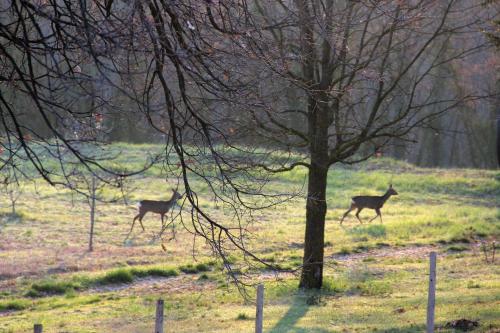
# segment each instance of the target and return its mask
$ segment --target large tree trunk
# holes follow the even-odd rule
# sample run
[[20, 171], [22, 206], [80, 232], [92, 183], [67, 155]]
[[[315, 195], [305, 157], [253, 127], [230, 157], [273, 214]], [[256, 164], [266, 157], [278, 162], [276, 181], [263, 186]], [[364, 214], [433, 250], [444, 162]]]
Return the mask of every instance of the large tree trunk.
[[310, 144], [310, 152], [311, 160], [308, 177], [308, 191], [306, 207], [306, 225], [304, 249], [303, 266], [299, 287], [307, 289], [321, 289], [323, 278], [324, 236], [326, 209], [327, 211], [326, 198], [326, 191], [329, 162], [328, 147], [328, 127], [331, 122], [327, 108], [327, 106], [320, 106], [312, 99], [309, 100], [309, 118], [308, 120]]
[[94, 234], [95, 216], [95, 209], [96, 197], [95, 199], [96, 191], [96, 185], [95, 180], [96, 180], [94, 175], [92, 175], [91, 189], [90, 212], [90, 222], [89, 241], [88, 248], [89, 252], [93, 252], [93, 238]]
[[304, 251], [303, 264], [303, 268], [299, 287], [307, 289], [321, 289], [323, 278], [324, 237], [326, 209], [326, 196], [327, 174], [328, 169], [312, 165], [309, 172], [308, 196], [306, 207], [306, 225]]

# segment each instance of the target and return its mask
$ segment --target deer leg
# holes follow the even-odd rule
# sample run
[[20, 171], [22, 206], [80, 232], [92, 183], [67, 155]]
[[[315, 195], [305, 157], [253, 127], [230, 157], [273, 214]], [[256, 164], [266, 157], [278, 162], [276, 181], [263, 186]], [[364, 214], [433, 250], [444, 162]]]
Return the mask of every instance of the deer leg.
[[341, 225], [343, 221], [350, 212], [355, 208], [354, 204], [351, 204], [350, 208], [345, 212], [340, 222]]
[[356, 216], [360, 222], [361, 223], [363, 223], [359, 216], [359, 215], [363, 208], [361, 207], [359, 208], [358, 209], [355, 215], [356, 215]]
[[380, 216], [381, 219], [381, 214], [380, 209], [375, 209], [375, 210], [377, 214], [376, 216], [372, 218], [369, 222], [372, 222], [375, 218]]
[[140, 214], [139, 214], [135, 216], [133, 220], [131, 228], [126, 238], [128, 238], [131, 233], [132, 233], [134, 225], [135, 225], [135, 221], [140, 217]]
[[145, 231], [145, 229], [143, 225], [142, 220], [145, 214], [145, 211], [144, 213], [140, 212], [138, 216], [138, 219], [142, 228], [143, 231]]
[[162, 234], [165, 228], [164, 215], [166, 214], [161, 214], [161, 229], [160, 234]]
[[131, 228], [129, 232], [129, 234], [131, 233], [135, 224], [135, 221], [139, 218], [140, 214], [139, 214], [135, 216], [133, 220], [133, 222]]

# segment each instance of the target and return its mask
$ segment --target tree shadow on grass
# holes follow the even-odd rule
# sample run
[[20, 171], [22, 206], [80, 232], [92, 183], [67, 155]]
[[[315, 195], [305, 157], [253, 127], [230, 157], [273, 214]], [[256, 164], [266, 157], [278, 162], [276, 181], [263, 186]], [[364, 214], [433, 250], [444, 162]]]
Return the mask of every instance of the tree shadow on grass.
[[306, 301], [307, 297], [303, 296], [295, 295], [292, 303], [290, 307], [283, 317], [267, 332], [272, 333], [334, 333], [334, 330], [329, 330], [322, 328], [310, 328], [312, 327], [305, 328], [297, 327], [296, 325], [299, 320], [308, 312], [310, 305], [308, 305]]
[[19, 213], [15, 212], [17, 213], [8, 212], [10, 213], [0, 213], [0, 224], [5, 224], [3, 225], [10, 224], [19, 223], [23, 222], [23, 214]]

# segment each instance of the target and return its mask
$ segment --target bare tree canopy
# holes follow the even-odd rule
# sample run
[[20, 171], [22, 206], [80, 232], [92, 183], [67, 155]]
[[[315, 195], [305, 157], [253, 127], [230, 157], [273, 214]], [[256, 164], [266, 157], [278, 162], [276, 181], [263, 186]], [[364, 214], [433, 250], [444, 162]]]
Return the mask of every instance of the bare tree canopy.
[[260, 28], [253, 31], [232, 31], [247, 68], [245, 75], [256, 78], [255, 90], [247, 95], [251, 101], [246, 113], [248, 120], [243, 123], [259, 133], [259, 138], [264, 138], [286, 150], [304, 152], [303, 159], [291, 161], [276, 168], [271, 165], [258, 165], [271, 172], [287, 171], [296, 167], [306, 167], [308, 171], [305, 244], [302, 275], [300, 285], [305, 288], [320, 288], [322, 284], [325, 215], [327, 210], [326, 198], [328, 168], [337, 163], [353, 164], [368, 159], [382, 148], [398, 140], [411, 140], [412, 130], [419, 128], [433, 128], [440, 116], [491, 95], [480, 87], [468, 89], [457, 89], [456, 77], [449, 74], [451, 69], [489, 46], [485, 38], [478, 38], [478, 33], [486, 17], [487, 9], [478, 3], [467, 1], [326, 1], [297, 1], [271, 3], [255, 1], [252, 18]]
[[[265, 207], [287, 199], [284, 195], [266, 196], [260, 191], [267, 178], [247, 169], [230, 156], [236, 152], [241, 157], [253, 152], [231, 145], [225, 138], [225, 133], [217, 127], [217, 120], [211, 121], [200, 96], [227, 96], [238, 90], [224, 81], [228, 68], [218, 59], [226, 56], [227, 50], [215, 51], [212, 46], [214, 40], [224, 40], [225, 33], [209, 27], [211, 19], [204, 4], [196, 1], [181, 4], [159, 1], [121, 1], [107, 2], [105, 8], [101, 1], [3, 1], [1, 7], [0, 43], [2, 88], [0, 97], [2, 128], [2, 169], [15, 157], [29, 160], [41, 176], [52, 184], [70, 184], [75, 175], [68, 171], [68, 164], [81, 165], [101, 180], [120, 186], [123, 178], [140, 173], [155, 163], [161, 163], [169, 176], [181, 179], [186, 195], [184, 204], [190, 207], [191, 222], [184, 224], [187, 230], [206, 241], [223, 261], [230, 273], [232, 268], [226, 259], [228, 251], [239, 249], [253, 260], [264, 263], [246, 249], [244, 238], [246, 212], [250, 209]], [[117, 116], [139, 119], [151, 131], [161, 133], [165, 138], [165, 151], [157, 156], [144, 156], [144, 167], [117, 171], [111, 162], [118, 155], [107, 152], [107, 138], [106, 119]], [[193, 182], [197, 178], [212, 190], [214, 199], [231, 208], [234, 219], [233, 225], [223, 226], [200, 208]], [[60, 162], [58, 168], [49, 163], [47, 157], [55, 158]], [[103, 173], [117, 177], [113, 183]]]
[[[114, 176], [119, 187], [123, 178], [140, 173], [155, 163], [161, 163], [167, 173], [182, 180], [191, 217], [185, 228], [205, 240], [232, 272], [226, 254], [236, 249], [244, 252], [249, 260], [265, 264], [246, 247], [245, 225], [253, 210], [272, 206], [290, 198], [295, 193], [267, 193], [265, 186], [273, 173], [304, 167], [308, 169], [305, 244], [301, 288], [321, 288], [322, 280], [327, 177], [329, 168], [336, 163], [356, 163], [372, 156], [379, 149], [397, 140], [409, 140], [413, 129], [434, 126], [433, 122], [444, 113], [489, 95], [484, 91], [450, 89], [456, 85], [455, 77], [448, 74], [451, 68], [486, 47], [486, 41], [475, 38], [486, 16], [486, 9], [478, 3], [463, 0], [368, 1], [239, 1], [235, 0], [201, 1], [7, 1], [0, 1], [0, 106], [2, 147], [9, 153], [1, 157], [1, 168], [16, 156], [28, 159], [42, 177], [52, 184], [67, 183], [71, 175], [65, 167], [69, 163], [81, 165], [102, 180], [112, 182], [95, 171]], [[110, 134], [106, 121], [116, 118], [132, 120], [134, 126], [163, 135], [166, 149], [157, 156], [145, 156], [143, 166], [118, 171], [109, 160], [117, 156], [106, 152]], [[235, 221], [230, 225], [222, 225], [199, 206], [194, 180], [199, 180], [212, 191], [214, 199], [230, 207]], [[44, 156], [56, 157], [59, 167], [48, 166]]]

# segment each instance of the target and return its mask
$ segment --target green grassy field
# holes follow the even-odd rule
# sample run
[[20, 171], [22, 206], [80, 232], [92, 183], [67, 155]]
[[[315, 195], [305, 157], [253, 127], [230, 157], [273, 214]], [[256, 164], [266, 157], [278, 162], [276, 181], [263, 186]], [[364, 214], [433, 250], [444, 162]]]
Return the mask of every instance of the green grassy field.
[[[442, 332], [454, 332], [444, 326], [447, 322], [463, 318], [480, 321], [476, 332], [500, 332], [500, 271], [498, 263], [485, 263], [480, 243], [500, 236], [500, 175], [498, 171], [456, 169], [425, 169], [388, 159], [379, 159], [351, 167], [333, 167], [329, 175], [326, 238], [325, 285], [321, 292], [297, 291], [298, 276], [289, 273], [276, 275], [268, 271], [252, 271], [252, 281], [265, 283], [264, 327], [266, 332], [418, 332], [424, 331], [429, 251], [438, 251], [438, 265], [436, 321]], [[242, 297], [221, 271], [219, 262], [212, 257], [206, 245], [198, 240], [193, 249], [192, 235], [178, 226], [175, 240], [165, 235], [165, 252], [152, 234], [160, 229], [159, 216], [147, 215], [144, 221], [146, 232], [141, 232], [138, 225], [129, 241], [124, 241], [135, 213], [135, 203], [141, 199], [167, 199], [170, 195], [163, 171], [155, 166], [142, 176], [133, 179], [130, 186], [135, 188], [129, 206], [119, 203], [99, 204], [96, 225], [95, 252], [87, 252], [88, 206], [81, 198], [61, 189], [50, 187], [40, 179], [23, 184], [17, 208], [19, 216], [12, 217], [6, 195], [0, 196], [0, 332], [31, 332], [34, 323], [43, 323], [45, 332], [144, 332], [153, 330], [155, 300], [161, 297], [165, 300], [166, 332], [253, 332], [255, 314], [254, 305]], [[269, 262], [291, 270], [301, 264], [305, 212], [304, 194], [283, 205], [255, 213], [255, 223], [248, 228], [252, 233], [251, 250]], [[399, 195], [389, 200], [382, 210], [384, 221], [360, 225], [352, 214], [341, 227], [339, 220], [354, 195], [383, 193], [391, 180]], [[129, 167], [141, 165], [144, 151], [159, 151], [157, 146], [116, 144], [114, 149], [125, 149], [119, 159]], [[271, 190], [302, 190], [305, 179], [305, 170], [296, 170], [278, 176], [271, 184]], [[225, 222], [232, 218], [223, 207], [214, 204], [206, 189], [200, 196], [200, 205]], [[236, 268], [243, 257], [236, 252], [230, 257]], [[374, 216], [374, 212], [365, 210], [361, 214], [365, 221]]]

